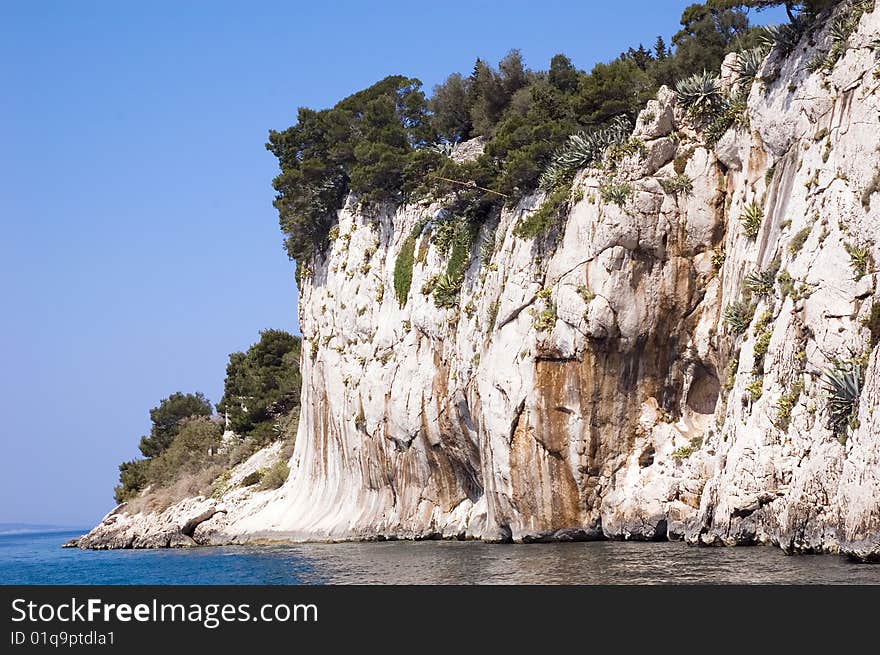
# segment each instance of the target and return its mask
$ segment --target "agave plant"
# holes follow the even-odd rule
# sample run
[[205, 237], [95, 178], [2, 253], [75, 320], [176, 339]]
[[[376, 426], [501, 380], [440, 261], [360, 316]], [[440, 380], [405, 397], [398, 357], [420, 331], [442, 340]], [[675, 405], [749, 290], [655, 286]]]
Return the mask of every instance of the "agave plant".
[[749, 88], [753, 83], [758, 71], [763, 63], [768, 51], [767, 46], [760, 46], [745, 50], [738, 53], [734, 68], [737, 83], [743, 88]]
[[671, 178], [660, 179], [659, 182], [664, 192], [671, 195], [681, 195], [685, 197], [690, 197], [693, 193], [693, 181], [688, 175], [684, 173]]
[[828, 34], [831, 45], [830, 49], [824, 59], [822, 67], [829, 72], [845, 52], [847, 43], [850, 37], [855, 30], [861, 17], [866, 11], [873, 10], [873, 3], [855, 2], [850, 5], [850, 10], [842, 12], [831, 21]]
[[760, 296], [765, 296], [770, 294], [773, 289], [776, 277], [776, 272], [771, 270], [765, 271], [754, 271], [746, 276], [743, 282], [743, 287], [749, 291]]
[[763, 45], [771, 47], [779, 47], [783, 54], [788, 54], [793, 51], [805, 27], [802, 20], [795, 20], [795, 22], [784, 24], [768, 25], [762, 28], [759, 37]]
[[458, 223], [459, 219], [449, 216], [445, 216], [435, 224], [431, 241], [434, 246], [440, 255], [445, 257], [450, 251], [457, 233], [460, 231]]
[[449, 309], [456, 307], [459, 302], [459, 297], [462, 281], [461, 277], [453, 277], [448, 272], [439, 276], [433, 286], [432, 293], [435, 305], [440, 308]]
[[595, 131], [602, 143], [604, 149], [611, 145], [624, 142], [629, 136], [633, 129], [633, 125], [628, 116], [624, 115], [618, 115], [608, 123]]
[[855, 280], [858, 281], [867, 274], [871, 261], [870, 249], [866, 246], [856, 246], [845, 242], [844, 247], [850, 257], [851, 268], [853, 269]]
[[732, 126], [747, 127], [748, 118], [745, 105], [733, 104], [737, 102], [736, 98], [745, 94], [738, 94], [732, 99], [725, 98], [722, 102], [721, 106], [716, 112], [714, 117], [703, 130], [704, 141], [707, 147], [714, 147]]
[[721, 92], [718, 77], [706, 70], [701, 73], [697, 73], [676, 83], [676, 92], [678, 101], [686, 108], [689, 113], [696, 116], [705, 117], [713, 115], [723, 103], [723, 96]]
[[748, 129], [750, 125], [748, 111], [748, 93], [741, 91], [732, 95], [726, 101], [727, 105], [725, 114], [734, 126], [744, 129]]
[[556, 152], [538, 181], [542, 189], [551, 190], [566, 182], [576, 171], [589, 166], [599, 161], [610, 146], [625, 142], [632, 131], [632, 122], [624, 115], [613, 118], [606, 126], [571, 135], [565, 145]]
[[571, 177], [573, 170], [565, 167], [555, 159], [562, 155], [562, 151], [559, 151], [554, 157], [539, 177], [539, 187], [547, 191], [551, 190], [564, 185]]
[[748, 328], [754, 315], [754, 306], [741, 300], [732, 303], [725, 308], [723, 315], [723, 319], [730, 329], [731, 333], [736, 335], [744, 333]]
[[827, 57], [826, 53], [819, 51], [806, 63], [806, 70], [812, 74], [817, 72], [825, 67]]
[[842, 434], [854, 422], [857, 412], [859, 398], [863, 381], [863, 373], [861, 365], [850, 362], [834, 362], [832, 366], [825, 372], [822, 383], [823, 389], [827, 392], [828, 427], [838, 434]]
[[567, 170], [572, 170], [590, 165], [601, 156], [605, 144], [599, 132], [581, 132], [570, 137], [565, 147], [558, 154], [553, 162]]
[[613, 203], [623, 208], [632, 195], [633, 189], [631, 185], [610, 180], [600, 186], [600, 195], [603, 202], [609, 203]]
[[834, 18], [831, 22], [829, 28], [829, 35], [832, 45], [841, 44], [845, 45], [858, 23], [858, 18], [853, 14], [842, 13]]
[[745, 235], [749, 238], [753, 239], [758, 235], [763, 219], [763, 210], [756, 202], [752, 202], [744, 211], [740, 218], [740, 220], [744, 228]]

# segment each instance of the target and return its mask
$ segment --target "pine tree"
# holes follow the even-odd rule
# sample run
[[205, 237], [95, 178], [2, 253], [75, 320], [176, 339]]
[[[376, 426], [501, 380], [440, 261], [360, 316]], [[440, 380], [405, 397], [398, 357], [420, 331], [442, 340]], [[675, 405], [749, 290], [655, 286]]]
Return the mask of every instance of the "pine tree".
[[655, 60], [661, 61], [667, 59], [671, 54], [667, 46], [665, 41], [662, 36], [658, 35], [653, 48], [654, 50], [654, 56]]

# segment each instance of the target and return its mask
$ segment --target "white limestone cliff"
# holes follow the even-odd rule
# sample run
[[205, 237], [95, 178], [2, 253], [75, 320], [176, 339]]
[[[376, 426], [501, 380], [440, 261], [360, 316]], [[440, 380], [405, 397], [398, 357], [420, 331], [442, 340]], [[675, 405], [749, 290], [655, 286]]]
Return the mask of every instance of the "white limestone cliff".
[[[866, 322], [879, 298], [876, 269], [855, 275], [847, 247], [864, 247], [880, 263], [880, 71], [873, 41], [880, 33], [880, 11], [867, 12], [831, 74], [807, 70], [825, 32], [803, 40], [787, 58], [773, 51], [748, 95], [749, 129], [731, 128], [712, 149], [704, 146], [665, 87], [641, 114], [633, 136], [645, 147], [621, 164], [621, 177], [634, 191], [622, 207], [601, 199], [606, 172], [583, 170], [573, 184], [571, 208], [557, 243], [521, 239], [512, 233], [518, 221], [541, 204], [541, 196], [527, 198], [481, 228], [456, 309], [440, 309], [422, 289], [446, 264], [429, 239], [442, 205], [412, 205], [377, 214], [359, 209], [352, 197], [339, 213], [338, 235], [302, 283], [298, 314], [304, 341], [302, 411], [289, 481], [275, 492], [234, 491], [219, 499], [189, 499], [158, 517], [113, 512], [80, 546], [190, 545], [178, 532], [195, 543], [380, 538], [475, 538], [489, 540], [678, 539], [707, 544], [774, 543], [792, 552], [844, 552], [863, 559], [880, 559], [880, 396], [880, 350]], [[857, 425], [843, 440], [828, 428], [821, 377], [834, 359], [868, 355]], [[724, 309], [740, 299], [747, 274], [777, 267], [791, 278], [758, 301], [747, 332], [734, 335], [723, 319]], [[415, 226], [424, 226], [417, 239], [411, 289], [403, 306], [394, 293], [394, 263]], [[755, 239], [746, 235], [739, 219], [753, 202], [763, 217]], [[692, 193], [666, 193], [659, 181], [685, 173], [693, 183]], [[480, 144], [469, 144], [463, 156], [475, 156]]]

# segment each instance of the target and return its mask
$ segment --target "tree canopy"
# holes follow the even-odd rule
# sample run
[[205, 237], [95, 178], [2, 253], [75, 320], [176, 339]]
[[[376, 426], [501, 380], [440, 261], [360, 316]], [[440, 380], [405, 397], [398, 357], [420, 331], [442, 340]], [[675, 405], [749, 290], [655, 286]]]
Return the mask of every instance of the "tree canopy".
[[[399, 75], [391, 76], [325, 110], [299, 109], [295, 125], [283, 131], [270, 131], [267, 148], [277, 156], [281, 171], [274, 181], [277, 208], [288, 254], [298, 262], [297, 276], [307, 272], [312, 256], [326, 248], [329, 230], [348, 191], [361, 203], [401, 203], [426, 198], [451, 198], [449, 209], [477, 220], [505, 200], [511, 204], [536, 189], [540, 175], [553, 154], [574, 132], [597, 128], [625, 114], [631, 120], [663, 83], [668, 85], [705, 70], [717, 70], [727, 52], [747, 47], [754, 38], [746, 11], [784, 3], [765, 0], [710, 0], [688, 6], [681, 16], [681, 29], [671, 37], [671, 45], [660, 35], [650, 48], [641, 44], [627, 49], [612, 61], [596, 64], [589, 72], [577, 69], [565, 54], [554, 55], [546, 72], [527, 69], [518, 50], [512, 50], [494, 66], [479, 57], [468, 75], [452, 73], [426, 98], [417, 79]], [[485, 154], [476, 161], [458, 165], [445, 155], [450, 145], [478, 136], [485, 140]], [[823, 0], [787, 3], [794, 13], [828, 3]], [[450, 183], [441, 178], [470, 183], [498, 192], [490, 193]]]
[[783, 6], [788, 14], [789, 20], [794, 21], [799, 14], [804, 13], [815, 15], [839, 2], [841, 0], [805, 0], [801, 1], [795, 0], [708, 0], [707, 5], [712, 8], [721, 10], [734, 8], [762, 10], [773, 7]]
[[150, 435], [142, 437], [140, 443], [140, 450], [145, 457], [156, 457], [170, 446], [178, 432], [182, 421], [188, 418], [198, 416], [209, 416], [213, 413], [210, 401], [200, 392], [184, 394], [179, 391], [161, 400], [160, 404], [150, 410], [150, 417], [152, 424]]
[[270, 131], [267, 147], [278, 159], [281, 169], [273, 184], [278, 193], [274, 205], [278, 209], [282, 228], [287, 235], [285, 244], [289, 255], [298, 261], [303, 261], [326, 236], [345, 195], [349, 190], [360, 195], [364, 201], [393, 201], [399, 197], [406, 157], [412, 150], [434, 140], [433, 128], [428, 120], [428, 106], [419, 80], [398, 76], [390, 76], [368, 88], [344, 99], [331, 109], [317, 111], [300, 107], [295, 125], [281, 132]]
[[267, 436], [274, 418], [288, 412], [299, 405], [301, 378], [299, 363], [302, 339], [280, 330], [269, 329], [260, 333], [260, 340], [245, 352], [237, 352], [230, 354], [226, 372], [224, 393], [217, 410], [228, 415], [233, 431], [241, 435], [257, 434], [261, 437]]

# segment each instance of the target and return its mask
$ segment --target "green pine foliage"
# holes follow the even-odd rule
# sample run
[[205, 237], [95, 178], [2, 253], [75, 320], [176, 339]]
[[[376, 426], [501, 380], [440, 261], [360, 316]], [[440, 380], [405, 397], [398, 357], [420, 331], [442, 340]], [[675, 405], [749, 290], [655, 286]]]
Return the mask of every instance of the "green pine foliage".
[[361, 202], [393, 202], [401, 199], [404, 169], [412, 152], [424, 144], [435, 141], [435, 134], [428, 116], [428, 105], [419, 80], [398, 76], [391, 76], [341, 101], [331, 109], [317, 111], [300, 107], [295, 125], [281, 132], [270, 131], [267, 147], [278, 159], [281, 171], [273, 182], [277, 195], [275, 201], [289, 256], [299, 262], [307, 262], [314, 251], [326, 241], [329, 230], [335, 221], [335, 215], [348, 191], [355, 193]]
[[276, 418], [293, 410], [299, 403], [301, 380], [299, 365], [301, 350], [301, 338], [280, 330], [270, 329], [260, 332], [260, 340], [245, 352], [238, 352], [230, 354], [226, 372], [224, 395], [217, 407], [219, 412], [228, 415], [233, 431], [242, 436], [252, 436], [262, 443], [273, 439], [273, 429]]
[[161, 400], [160, 404], [150, 410], [150, 417], [152, 425], [150, 435], [142, 437], [140, 441], [140, 450], [145, 457], [154, 457], [159, 455], [170, 446], [177, 434], [184, 419], [197, 416], [209, 416], [213, 413], [210, 401], [200, 392], [184, 394], [178, 391]]
[[[595, 161], [599, 148], [588, 139], [624, 118], [631, 121], [662, 84], [670, 85], [706, 70], [718, 70], [724, 56], [732, 50], [758, 46], [756, 31], [750, 28], [743, 6], [712, 7], [705, 3], [688, 6], [670, 46], [660, 36], [650, 50], [641, 45], [587, 71], [580, 70], [563, 54], [554, 55], [546, 72], [527, 69], [518, 50], [511, 51], [495, 66], [479, 58], [468, 75], [453, 73], [426, 96], [418, 79], [392, 75], [322, 111], [300, 107], [295, 125], [283, 131], [270, 131], [267, 147], [278, 159], [280, 172], [274, 181], [276, 207], [289, 256], [297, 261], [298, 279], [309, 274], [328, 242], [328, 235], [349, 192], [362, 205], [393, 205], [430, 198], [452, 198], [457, 214], [485, 218], [504, 203], [511, 205], [540, 186], [548, 191], [567, 184], [575, 171]], [[475, 161], [456, 163], [448, 157], [451, 145], [478, 136], [485, 140], [485, 153]], [[723, 105], [713, 89], [689, 102], [696, 107]]]
[[148, 474], [150, 461], [145, 459], [138, 459], [130, 461], [124, 462], [119, 465], [119, 485], [114, 488], [114, 497], [117, 503], [121, 503], [125, 502], [136, 495], [145, 488], [148, 482]]

